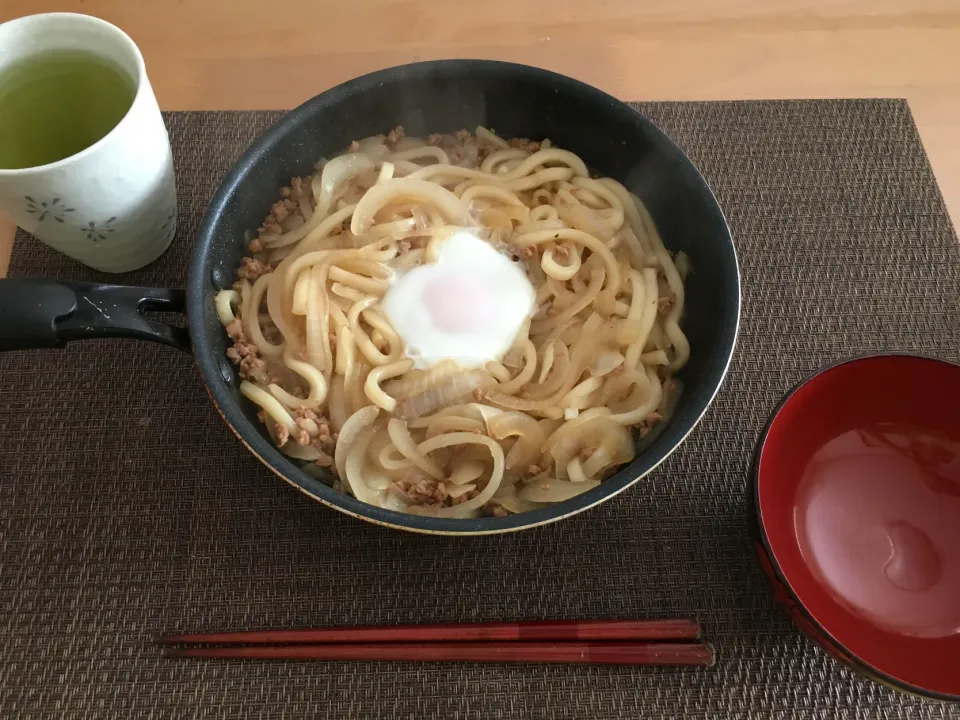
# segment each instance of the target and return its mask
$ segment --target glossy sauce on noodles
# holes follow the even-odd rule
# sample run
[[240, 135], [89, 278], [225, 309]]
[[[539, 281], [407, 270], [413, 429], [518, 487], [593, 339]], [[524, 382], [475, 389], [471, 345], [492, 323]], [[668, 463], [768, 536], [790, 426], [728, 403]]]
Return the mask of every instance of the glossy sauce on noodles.
[[217, 311], [234, 345], [227, 354], [239, 367], [242, 393], [258, 407], [269, 434], [284, 453], [339, 478], [336, 486], [367, 503], [443, 518], [521, 512], [568, 499], [593, 488], [635, 455], [637, 441], [663, 420], [680, 387], [673, 375], [686, 364], [690, 349], [681, 327], [688, 258], [668, 254], [644, 205], [613, 179], [592, 177], [579, 156], [545, 142], [505, 141], [482, 127], [474, 132], [406, 139], [401, 128], [353, 143], [341, 156], [319, 162], [314, 176], [293, 179], [258, 232], [233, 288], [217, 294]]

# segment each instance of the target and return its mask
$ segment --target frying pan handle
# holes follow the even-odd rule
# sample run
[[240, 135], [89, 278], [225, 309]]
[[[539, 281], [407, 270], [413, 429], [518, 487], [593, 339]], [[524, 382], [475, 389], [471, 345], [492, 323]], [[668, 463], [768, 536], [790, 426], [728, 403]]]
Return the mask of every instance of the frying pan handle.
[[161, 343], [186, 351], [191, 349], [189, 332], [184, 328], [149, 318], [144, 314], [149, 311], [185, 314], [185, 293], [180, 290], [32, 279], [2, 279], [0, 283], [0, 351], [25, 349], [62, 347], [67, 342], [83, 339], [115, 337], [147, 340]]

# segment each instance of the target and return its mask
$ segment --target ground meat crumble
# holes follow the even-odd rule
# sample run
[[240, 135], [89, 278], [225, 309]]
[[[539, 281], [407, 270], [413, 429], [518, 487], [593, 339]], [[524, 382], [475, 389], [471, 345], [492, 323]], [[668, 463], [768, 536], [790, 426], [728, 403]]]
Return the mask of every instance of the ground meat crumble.
[[246, 336], [240, 319], [234, 319], [226, 328], [227, 335], [233, 341], [233, 346], [227, 349], [226, 353], [228, 358], [238, 367], [241, 378], [260, 384], [265, 384], [274, 380], [268, 373], [267, 362], [263, 359], [257, 346], [251, 341]]
[[[312, 462], [321, 467], [332, 467], [334, 463], [333, 455], [337, 437], [336, 433], [331, 433], [329, 420], [323, 416], [310, 409], [301, 407], [294, 411], [294, 419], [295, 427], [292, 431], [285, 425], [278, 423], [273, 424], [274, 435], [278, 446], [283, 446], [292, 439], [297, 445], [314, 448], [318, 453], [318, 457]], [[257, 415], [264, 419], [262, 412]]]
[[313, 206], [315, 202], [313, 198], [310, 183], [311, 177], [292, 177], [289, 185], [281, 188], [279, 192], [281, 199], [274, 203], [263, 223], [258, 229], [258, 237], [250, 243], [248, 248], [251, 253], [262, 253], [266, 245], [265, 239], [282, 235], [286, 229], [285, 224], [292, 218], [299, 218], [299, 223], [305, 221], [300, 204], [303, 199]]
[[661, 316], [665, 316], [675, 307], [677, 298], [675, 292], [671, 292], [666, 295], [658, 297], [658, 314]]
[[237, 277], [254, 282], [263, 275], [273, 272], [274, 268], [271, 265], [253, 257], [244, 257], [241, 262], [241, 266], [237, 271]]
[[479, 489], [472, 489], [455, 497], [451, 497], [450, 490], [445, 482], [437, 480], [431, 477], [424, 477], [417, 475], [412, 475], [397, 481], [393, 483], [392, 488], [408, 500], [411, 504], [426, 507], [442, 507], [449, 501], [449, 505], [457, 505], [465, 502], [475, 497], [480, 493]]
[[390, 149], [394, 149], [399, 141], [405, 137], [404, 129], [402, 125], [398, 125], [387, 133], [385, 140], [386, 144]]
[[662, 420], [663, 416], [658, 412], [655, 411], [650, 413], [636, 429], [637, 433], [640, 438], [646, 437], [656, 424]]
[[523, 150], [527, 152], [532, 153], [539, 151], [541, 148], [541, 142], [535, 141], [525, 138], [513, 138], [508, 141], [510, 147]]

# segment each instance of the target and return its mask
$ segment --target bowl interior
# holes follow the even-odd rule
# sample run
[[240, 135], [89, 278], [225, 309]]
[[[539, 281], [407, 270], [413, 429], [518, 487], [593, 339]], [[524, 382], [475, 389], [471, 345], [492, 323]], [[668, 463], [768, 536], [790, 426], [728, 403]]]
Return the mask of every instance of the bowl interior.
[[[583, 83], [540, 69], [500, 62], [459, 60], [415, 64], [377, 72], [329, 90], [288, 114], [251, 147], [217, 191], [198, 234], [190, 285], [191, 328], [197, 360], [221, 411], [259, 456], [302, 489], [345, 510], [375, 520], [412, 529], [452, 532], [495, 532], [544, 522], [578, 511], [618, 492], [657, 464], [684, 438], [702, 415], [720, 385], [732, 353], [739, 317], [739, 275], [735, 252], [726, 223], [712, 195], [696, 168], [662, 132], [623, 103]], [[670, 251], [685, 251], [692, 261], [683, 326], [691, 344], [691, 360], [680, 377], [686, 387], [670, 423], [633, 463], [592, 491], [550, 509], [511, 517], [458, 520], [423, 518], [373, 508], [336, 493], [302, 471], [274, 449], [255, 416], [255, 409], [238, 393], [236, 379], [222, 368], [226, 339], [214, 312], [213, 297], [220, 286], [229, 285], [246, 250], [244, 237], [256, 229], [291, 176], [309, 174], [318, 158], [338, 153], [353, 140], [385, 132], [400, 123], [409, 137], [486, 125], [505, 137], [550, 138], [556, 146], [574, 151], [597, 173], [618, 179], [645, 201]]]
[[785, 401], [772, 422], [760, 451], [756, 482], [760, 521], [774, 560], [788, 586], [813, 620], [834, 640], [873, 671], [905, 687], [960, 697], [960, 422], [960, 366], [913, 356], [890, 355], [858, 359], [829, 368], [803, 384]]

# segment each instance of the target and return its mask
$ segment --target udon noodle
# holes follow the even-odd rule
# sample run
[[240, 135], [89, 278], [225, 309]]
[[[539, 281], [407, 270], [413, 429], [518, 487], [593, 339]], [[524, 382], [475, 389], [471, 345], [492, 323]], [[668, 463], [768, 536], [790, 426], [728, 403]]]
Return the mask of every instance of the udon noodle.
[[[278, 448], [318, 476], [336, 475], [335, 487], [369, 504], [432, 516], [457, 517], [521, 512], [563, 501], [594, 488], [616, 468], [634, 458], [637, 441], [664, 419], [680, 389], [673, 375], [688, 361], [689, 345], [680, 327], [689, 262], [683, 253], [671, 258], [642, 202], [613, 179], [593, 177], [579, 156], [544, 142], [506, 141], [481, 126], [473, 133], [404, 138], [402, 128], [353, 143], [344, 154], [318, 164], [313, 176], [293, 179], [252, 242], [233, 286], [216, 295], [216, 311], [234, 345], [227, 354], [239, 368], [241, 393], [260, 408], [260, 416]], [[536, 307], [504, 356], [481, 367], [462, 368], [452, 359], [417, 369], [380, 306], [394, 276], [433, 259], [444, 238], [468, 229], [522, 266], [536, 293]]]

